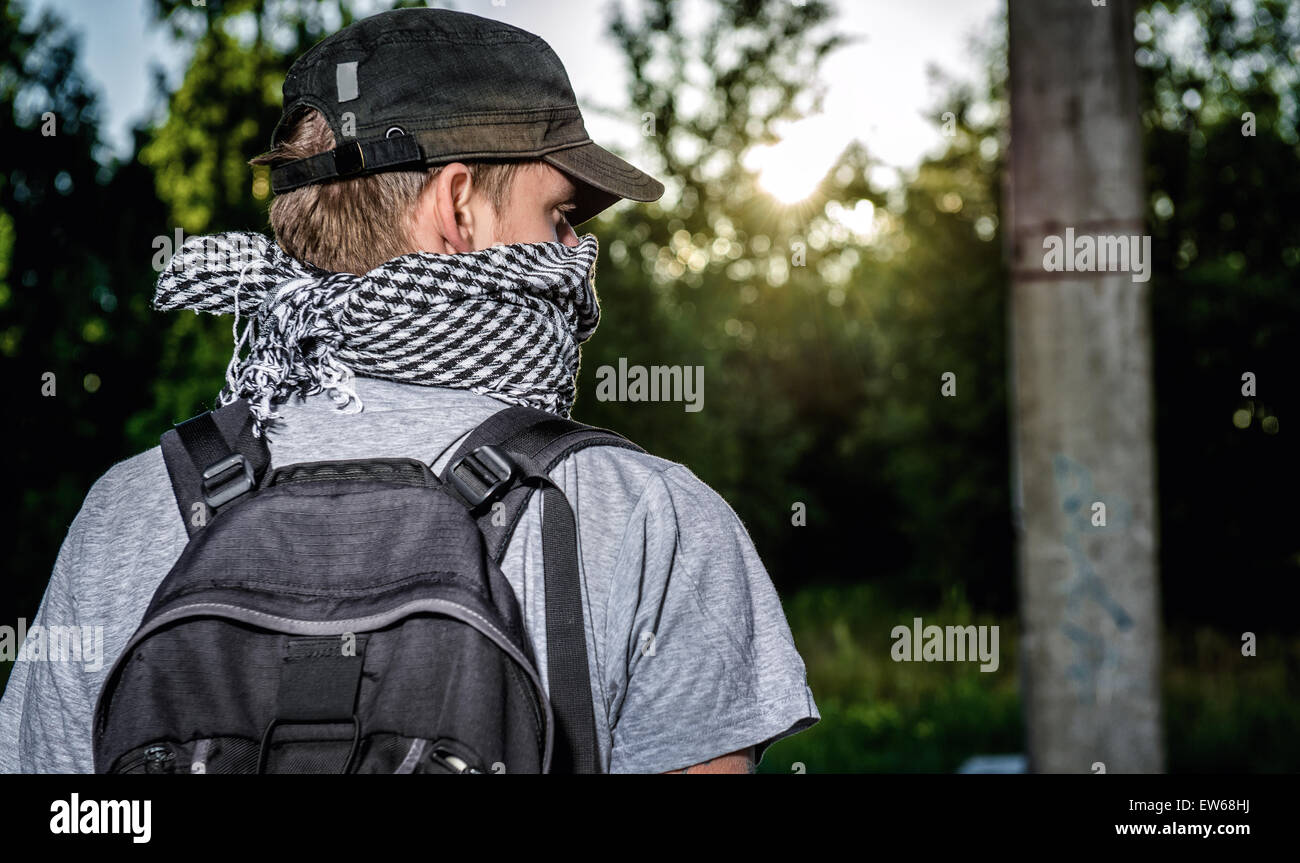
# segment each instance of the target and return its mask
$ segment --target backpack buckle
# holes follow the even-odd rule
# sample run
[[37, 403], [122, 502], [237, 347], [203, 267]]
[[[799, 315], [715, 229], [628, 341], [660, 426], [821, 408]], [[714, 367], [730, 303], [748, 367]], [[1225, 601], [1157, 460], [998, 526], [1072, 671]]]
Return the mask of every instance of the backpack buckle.
[[450, 476], [452, 484], [468, 503], [472, 512], [507, 491], [519, 474], [517, 465], [499, 446], [484, 444], [457, 460], [451, 467]]
[[242, 453], [231, 453], [206, 468], [202, 474], [201, 485], [204, 502], [214, 510], [255, 487], [254, 473], [251, 465]]

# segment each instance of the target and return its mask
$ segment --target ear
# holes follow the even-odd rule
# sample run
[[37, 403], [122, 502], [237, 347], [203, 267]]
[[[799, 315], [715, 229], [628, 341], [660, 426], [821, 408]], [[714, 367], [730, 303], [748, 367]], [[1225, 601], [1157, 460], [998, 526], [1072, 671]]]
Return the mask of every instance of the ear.
[[469, 167], [456, 161], [442, 167], [438, 174], [425, 188], [417, 201], [412, 218], [412, 238], [419, 250], [443, 254], [468, 252], [474, 250], [475, 215], [470, 203], [472, 195], [472, 183]]

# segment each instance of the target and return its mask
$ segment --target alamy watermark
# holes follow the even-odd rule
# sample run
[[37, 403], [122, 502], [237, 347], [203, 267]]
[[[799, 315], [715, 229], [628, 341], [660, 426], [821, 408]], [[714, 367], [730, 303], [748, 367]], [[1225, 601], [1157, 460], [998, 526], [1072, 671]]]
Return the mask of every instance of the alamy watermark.
[[1047, 235], [1043, 241], [1043, 269], [1048, 272], [1131, 272], [1133, 282], [1145, 282], [1149, 280], [1151, 267], [1151, 235], [1086, 235], [1076, 236], [1073, 227], [1066, 229], [1064, 237], [1057, 235]]
[[901, 624], [891, 629], [891, 638], [896, 639], [890, 653], [893, 661], [981, 661], [981, 672], [994, 672], [999, 666], [999, 627], [983, 625], [950, 626], [922, 625], [922, 618], [915, 617], [911, 628]]
[[655, 366], [629, 365], [626, 358], [620, 356], [617, 367], [603, 364], [597, 368], [596, 398], [601, 401], [682, 401], [686, 412], [697, 412], [703, 409], [703, 366]]
[[104, 638], [102, 624], [91, 627], [76, 625], [35, 625], [28, 631], [26, 619], [19, 617], [17, 627], [0, 626], [0, 661], [41, 661], [84, 662], [86, 671], [99, 671], [103, 666], [103, 644]]
[[81, 799], [79, 794], [73, 792], [68, 800], [56, 800], [51, 803], [50, 831], [54, 834], [123, 834], [131, 836], [133, 842], [139, 844], [148, 843], [151, 838], [151, 800], [117, 800]]
[[242, 268], [262, 257], [262, 249], [254, 242], [249, 242], [245, 234], [186, 236], [182, 228], [176, 227], [172, 235], [156, 235], [152, 241], [153, 257], [151, 263], [153, 270], [160, 273], [169, 266], [174, 255], [180, 254], [184, 265], [209, 269], [231, 269]]

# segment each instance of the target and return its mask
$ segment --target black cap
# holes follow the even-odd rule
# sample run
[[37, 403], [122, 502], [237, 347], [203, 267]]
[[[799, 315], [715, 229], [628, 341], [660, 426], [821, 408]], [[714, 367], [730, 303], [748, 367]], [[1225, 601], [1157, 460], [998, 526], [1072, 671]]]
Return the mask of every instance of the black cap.
[[517, 27], [471, 14], [441, 9], [399, 9], [365, 18], [322, 40], [295, 61], [283, 82], [283, 113], [272, 137], [272, 146], [279, 143], [289, 120], [308, 106], [322, 112], [335, 136], [335, 150], [273, 167], [272, 190], [278, 193], [314, 183], [390, 170], [406, 170], [464, 160], [541, 159], [566, 173], [580, 190], [570, 222], [577, 226], [622, 198], [645, 202], [657, 200], [665, 190], [662, 183], [590, 140], [563, 64], [544, 40]]

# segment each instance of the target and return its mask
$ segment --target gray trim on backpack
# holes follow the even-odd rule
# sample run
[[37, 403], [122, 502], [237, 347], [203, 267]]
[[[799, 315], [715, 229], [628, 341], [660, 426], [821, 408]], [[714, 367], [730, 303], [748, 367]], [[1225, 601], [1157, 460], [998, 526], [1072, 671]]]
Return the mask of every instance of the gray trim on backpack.
[[[111, 681], [120, 664], [134, 646], [156, 629], [180, 619], [196, 616], [214, 616], [248, 623], [292, 635], [339, 635], [377, 629], [415, 613], [424, 611], [447, 614], [471, 626], [489, 638], [522, 667], [540, 695], [545, 714], [543, 774], [549, 772], [553, 745], [554, 715], [544, 688], [532, 665], [509, 639], [481, 615], [458, 603], [440, 599], [423, 599], [405, 603], [380, 614], [357, 618], [323, 621], [301, 620], [268, 614], [226, 603], [194, 603], [173, 608], [152, 618], [134, 634], [110, 669], [106, 679]], [[97, 700], [95, 715], [99, 717], [100, 705]], [[106, 689], [99, 694], [101, 699]]]

